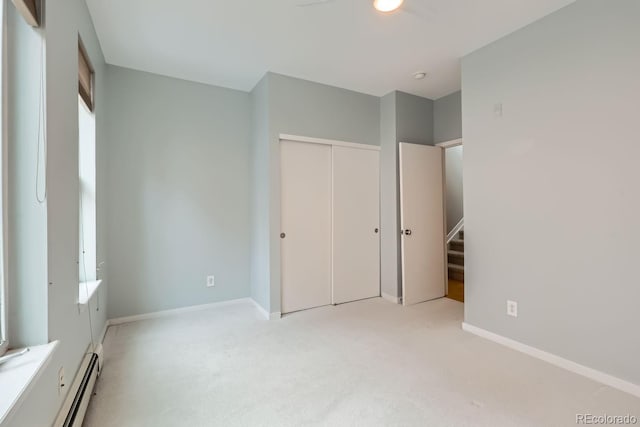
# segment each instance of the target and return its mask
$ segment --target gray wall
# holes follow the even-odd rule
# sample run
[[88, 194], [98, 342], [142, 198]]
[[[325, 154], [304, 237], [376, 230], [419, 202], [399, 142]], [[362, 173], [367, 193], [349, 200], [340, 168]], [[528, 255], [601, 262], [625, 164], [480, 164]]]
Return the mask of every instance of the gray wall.
[[[635, 328], [640, 322], [640, 288], [633, 271], [638, 255], [640, 205], [638, 196], [640, 146], [638, 132], [638, 100], [640, 96], [640, 57], [638, 53], [640, 2], [634, 0], [603, 1], [585, 0], [575, 3], [462, 59], [463, 117], [465, 145], [465, 202], [466, 272], [465, 319], [468, 323], [640, 385], [640, 345]], [[519, 302], [519, 318], [506, 317], [506, 299]], [[494, 115], [494, 104], [503, 103], [503, 117]]]
[[462, 138], [462, 93], [459, 91], [435, 100], [434, 102], [434, 142], [438, 143]]
[[404, 142], [428, 145], [433, 145], [434, 113], [434, 101], [397, 91], [395, 91], [382, 98], [380, 112], [381, 140], [381, 279], [382, 292], [394, 298], [402, 296], [401, 275], [399, 188], [398, 142]]
[[379, 98], [373, 96], [273, 73], [268, 73], [269, 83], [269, 113], [272, 136], [277, 138], [281, 133], [310, 136], [366, 144], [379, 145]]
[[[109, 148], [108, 152], [109, 174], [108, 242], [110, 287], [109, 298], [109, 318], [125, 316], [243, 297], [250, 295], [250, 241], [251, 223], [249, 215], [250, 193], [250, 133], [251, 111], [249, 94], [140, 72], [108, 65], [107, 84], [110, 89], [107, 106]], [[215, 275], [216, 285], [212, 288], [206, 288], [206, 275]]]
[[265, 75], [250, 94], [252, 110], [251, 169], [251, 219], [252, 223], [251, 246], [251, 297], [268, 312], [270, 312], [271, 300], [270, 281], [270, 258], [269, 203], [269, 76]]
[[380, 201], [381, 205], [380, 214], [381, 228], [380, 226], [381, 252], [381, 292], [389, 296], [396, 297], [400, 294], [398, 288], [400, 281], [400, 266], [398, 210], [398, 155], [396, 130], [397, 126], [396, 105], [397, 93], [394, 91], [381, 98], [380, 105], [380, 136], [381, 140], [380, 167]]
[[[60, 344], [21, 407], [15, 413], [8, 426], [43, 426], [52, 424], [65, 395], [57, 396], [57, 372], [63, 366], [68, 379], [73, 379], [90, 341], [89, 311], [93, 321], [93, 334], [97, 339], [105, 324], [106, 285], [98, 292], [101, 307], [96, 297], [91, 301], [90, 310], [79, 313], [77, 305], [79, 276], [77, 263], [79, 235], [78, 218], [78, 103], [77, 56], [78, 34], [82, 37], [96, 72], [96, 142], [98, 153], [104, 153], [104, 60], [85, 3], [80, 0], [68, 0], [46, 3], [44, 30], [35, 30], [27, 26], [15, 11], [12, 4], [8, 3], [9, 76], [11, 80], [9, 98], [9, 197], [10, 201], [9, 220], [10, 239], [9, 282], [10, 314], [9, 333], [12, 346], [41, 344], [58, 339]], [[36, 130], [39, 96], [40, 45], [42, 35], [46, 36], [46, 70], [45, 77], [47, 121], [47, 177], [48, 195], [46, 203], [40, 206], [35, 200], [35, 164]], [[99, 184], [97, 197], [98, 241], [98, 259], [105, 261], [104, 192]], [[97, 164], [98, 181], [104, 178], [106, 164], [102, 159]]]
[[396, 94], [396, 138], [398, 142], [402, 142], [426, 145], [433, 145], [434, 141], [434, 101], [429, 99], [397, 91]]
[[460, 221], [464, 216], [463, 207], [463, 145], [445, 149], [445, 165], [446, 183], [445, 187], [446, 207], [447, 232], [450, 232]]

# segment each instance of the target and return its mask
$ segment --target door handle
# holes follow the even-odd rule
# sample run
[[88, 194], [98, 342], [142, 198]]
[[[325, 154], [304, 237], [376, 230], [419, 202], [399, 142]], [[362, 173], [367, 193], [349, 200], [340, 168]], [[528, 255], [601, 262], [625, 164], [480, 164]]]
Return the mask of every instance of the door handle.
[[374, 231], [376, 234], [380, 231], [379, 230], [378, 228], [375, 228]]
[[286, 235], [285, 233], [281, 233], [280, 236], [281, 239], [283, 239], [287, 236]]
[[412, 231], [409, 229], [405, 229], [404, 231], [404, 235], [408, 236], [412, 235]]

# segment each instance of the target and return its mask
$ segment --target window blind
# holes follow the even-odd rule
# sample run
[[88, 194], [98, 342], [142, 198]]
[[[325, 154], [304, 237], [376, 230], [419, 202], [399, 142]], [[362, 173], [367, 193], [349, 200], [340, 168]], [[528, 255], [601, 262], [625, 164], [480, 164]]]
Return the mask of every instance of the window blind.
[[28, 24], [34, 27], [39, 27], [40, 23], [39, 8], [40, 10], [40, 0], [12, 0], [15, 6], [20, 13]]
[[94, 77], [94, 71], [91, 65], [90, 61], [81, 41], [79, 41], [78, 50], [78, 64], [79, 94], [89, 110], [93, 112], [94, 108], [94, 93], [93, 89]]

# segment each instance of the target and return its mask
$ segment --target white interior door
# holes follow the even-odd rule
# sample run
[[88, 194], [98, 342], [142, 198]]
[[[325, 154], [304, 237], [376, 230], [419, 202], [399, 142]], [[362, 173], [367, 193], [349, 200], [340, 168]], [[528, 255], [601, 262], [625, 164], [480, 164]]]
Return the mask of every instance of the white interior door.
[[380, 292], [379, 183], [379, 152], [372, 150], [333, 146], [333, 303], [336, 304], [379, 296]]
[[402, 275], [403, 305], [409, 305], [445, 296], [446, 259], [445, 242], [443, 178], [443, 153], [440, 147], [401, 143], [399, 148], [400, 168], [400, 184], [402, 243]]
[[331, 172], [331, 146], [287, 141], [281, 141], [281, 233], [281, 292], [282, 312], [286, 313], [331, 304], [331, 213], [332, 209], [331, 190], [332, 181]]

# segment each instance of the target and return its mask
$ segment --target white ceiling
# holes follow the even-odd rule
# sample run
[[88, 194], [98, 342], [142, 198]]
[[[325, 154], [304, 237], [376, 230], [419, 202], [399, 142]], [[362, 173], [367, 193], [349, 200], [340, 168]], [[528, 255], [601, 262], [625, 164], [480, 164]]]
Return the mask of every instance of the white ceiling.
[[[372, 7], [372, 0], [329, 0], [325, 3], [304, 7], [296, 6], [305, 0], [86, 0], [107, 62], [116, 65], [199, 82], [248, 91], [252, 89], [266, 71], [270, 71], [379, 96], [397, 90], [435, 99], [460, 89], [460, 58], [469, 53], [574, 1], [570, 0], [406, 0], [401, 10], [389, 15], [378, 14]], [[413, 80], [412, 73], [425, 70], [430, 76], [420, 81]]]

